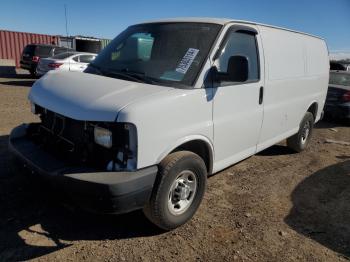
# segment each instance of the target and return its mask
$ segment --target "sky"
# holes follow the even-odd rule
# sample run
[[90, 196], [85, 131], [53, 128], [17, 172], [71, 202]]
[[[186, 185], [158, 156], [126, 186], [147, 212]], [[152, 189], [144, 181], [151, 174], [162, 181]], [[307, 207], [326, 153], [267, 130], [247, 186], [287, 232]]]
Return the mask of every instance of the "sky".
[[127, 0], [123, 1], [101, 0], [90, 1], [86, 0], [60, 0], [1, 0], [0, 11], [0, 29], [7, 30], [58, 35], [66, 35], [64, 5], [67, 5], [68, 27], [69, 35], [81, 35], [112, 39], [128, 26], [140, 22], [162, 18], [185, 17], [214, 17], [247, 20], [284, 27], [324, 37], [331, 52], [350, 53], [350, 0], [211, 0], [177, 0], [173, 1], [163, 0]]

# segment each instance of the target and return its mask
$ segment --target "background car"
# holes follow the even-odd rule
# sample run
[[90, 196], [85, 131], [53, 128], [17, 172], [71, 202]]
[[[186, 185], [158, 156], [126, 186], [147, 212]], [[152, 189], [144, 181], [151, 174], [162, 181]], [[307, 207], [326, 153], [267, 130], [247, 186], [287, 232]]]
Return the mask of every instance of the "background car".
[[330, 61], [330, 70], [333, 71], [350, 71], [350, 62], [342, 61], [344, 62], [340, 61]]
[[329, 86], [324, 111], [326, 117], [337, 118], [339, 119], [344, 118], [350, 119], [350, 72], [344, 71], [330, 71], [330, 77]]
[[31, 44], [26, 46], [23, 50], [20, 62], [20, 67], [29, 71], [32, 76], [36, 76], [36, 69], [39, 61], [43, 58], [51, 57], [58, 54], [65, 52], [67, 52], [67, 48], [53, 45], [39, 44]]
[[97, 55], [93, 53], [73, 52], [67, 52], [52, 56], [54, 57], [40, 59], [37, 69], [36, 73], [39, 77], [51, 70], [75, 71], [81, 72], [85, 70], [90, 62], [94, 60]]
[[335, 70], [340, 71], [346, 71], [346, 67], [341, 63], [332, 61], [330, 63], [330, 70], [335, 71]]

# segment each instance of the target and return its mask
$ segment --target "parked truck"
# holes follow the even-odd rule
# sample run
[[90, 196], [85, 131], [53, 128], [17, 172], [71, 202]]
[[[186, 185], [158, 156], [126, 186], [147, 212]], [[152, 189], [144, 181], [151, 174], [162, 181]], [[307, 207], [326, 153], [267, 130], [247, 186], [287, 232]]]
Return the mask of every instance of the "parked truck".
[[24, 124], [15, 128], [10, 135], [9, 144], [11, 150], [23, 166], [46, 179], [53, 186], [59, 188], [58, 193], [86, 209], [109, 213], [123, 213], [141, 209], [154, 224], [168, 231], [187, 222], [194, 215], [202, 200], [206, 189], [207, 177], [220, 171], [285, 139], [289, 147], [298, 152], [302, 151], [309, 145], [314, 123], [320, 120], [326, 97], [329, 77], [329, 62], [326, 42], [318, 37], [273, 26], [236, 20], [188, 18], [147, 22], [130, 26], [118, 36], [96, 57], [83, 74], [74, 72], [50, 72], [34, 83], [29, 95], [32, 112], [40, 116], [41, 122]]

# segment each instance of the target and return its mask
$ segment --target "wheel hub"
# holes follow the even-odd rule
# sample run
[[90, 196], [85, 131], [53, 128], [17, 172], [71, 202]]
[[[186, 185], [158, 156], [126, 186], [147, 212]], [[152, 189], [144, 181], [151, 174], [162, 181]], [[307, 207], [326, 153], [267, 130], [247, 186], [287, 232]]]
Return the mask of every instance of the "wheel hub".
[[308, 122], [306, 122], [303, 128], [301, 135], [301, 142], [304, 144], [308, 138], [310, 131], [310, 123]]
[[184, 200], [188, 198], [190, 194], [191, 190], [190, 192], [190, 187], [182, 182], [179, 182], [177, 188], [176, 186], [174, 195], [178, 197], [180, 200]]
[[192, 171], [186, 170], [180, 173], [174, 181], [169, 191], [168, 206], [169, 211], [174, 215], [180, 215], [184, 213], [191, 205], [195, 196], [197, 189], [197, 179], [195, 174]]

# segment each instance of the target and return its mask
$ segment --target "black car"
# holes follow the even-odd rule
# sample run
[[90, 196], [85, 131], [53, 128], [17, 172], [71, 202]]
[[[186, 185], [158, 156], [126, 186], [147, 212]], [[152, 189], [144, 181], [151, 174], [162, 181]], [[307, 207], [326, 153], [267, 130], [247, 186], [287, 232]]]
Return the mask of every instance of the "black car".
[[[39, 44], [30, 44], [26, 46], [23, 50], [20, 62], [20, 67], [29, 71], [32, 76], [36, 76], [36, 68], [40, 59], [41, 58], [45, 58], [53, 56], [67, 51], [67, 49], [68, 48], [53, 45]], [[71, 49], [68, 49], [69, 50], [71, 51]]]
[[330, 64], [330, 70], [343, 71], [347, 71], [347, 65], [344, 64], [340, 62], [335, 62], [331, 61]]
[[326, 116], [334, 118], [343, 119], [345, 118], [350, 119], [350, 72], [342, 71], [330, 71], [330, 77], [329, 86], [327, 95], [325, 107], [324, 111]]

